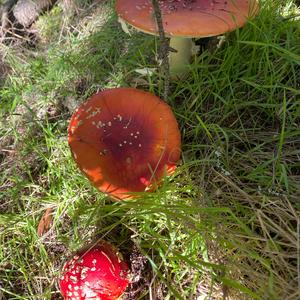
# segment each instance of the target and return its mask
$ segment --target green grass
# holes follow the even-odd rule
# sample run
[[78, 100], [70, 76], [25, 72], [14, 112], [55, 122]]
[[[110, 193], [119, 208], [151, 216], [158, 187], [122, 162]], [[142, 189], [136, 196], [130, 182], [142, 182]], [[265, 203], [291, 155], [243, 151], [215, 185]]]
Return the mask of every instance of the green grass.
[[[192, 62], [190, 77], [184, 81], [172, 83], [169, 100], [180, 126], [183, 145], [182, 160], [175, 174], [166, 179], [158, 191], [142, 195], [138, 200], [115, 203], [91, 186], [72, 160], [67, 142], [67, 125], [75, 106], [100, 89], [122, 86], [131, 86], [163, 95], [162, 77], [157, 72], [152, 76], [142, 75], [134, 70], [155, 67], [155, 51], [158, 42], [154, 37], [134, 32], [129, 36], [123, 33], [112, 10], [111, 1], [78, 1], [79, 13], [66, 17], [60, 5], [38, 19], [39, 42], [33, 48], [21, 40], [12, 45], [0, 45], [0, 56], [10, 70], [0, 85], [0, 298], [7, 299], [60, 299], [57, 278], [64, 263], [70, 254], [95, 238], [104, 238], [119, 247], [129, 262], [133, 252], [144, 262], [132, 266], [136, 280], [126, 297], [134, 299], [196, 299], [201, 296], [211, 299], [275, 299], [296, 300], [300, 298], [300, 206], [299, 202], [300, 192], [300, 21], [297, 17], [296, 1], [270, 1], [264, 0], [258, 17], [243, 28], [228, 35], [220, 48], [204, 52]], [[46, 207], [54, 208], [54, 225], [41, 239], [37, 234], [37, 226]]]

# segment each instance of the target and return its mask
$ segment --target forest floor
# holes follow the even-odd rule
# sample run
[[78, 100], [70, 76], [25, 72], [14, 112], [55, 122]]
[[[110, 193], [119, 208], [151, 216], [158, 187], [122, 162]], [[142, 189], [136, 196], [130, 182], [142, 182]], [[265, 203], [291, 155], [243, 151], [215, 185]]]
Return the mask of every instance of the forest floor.
[[[0, 57], [0, 299], [61, 299], [57, 279], [65, 262], [72, 253], [84, 245], [96, 239], [104, 239], [116, 245], [129, 263], [134, 278], [122, 299], [259, 299], [300, 300], [300, 22], [299, 3], [295, 0], [262, 0], [260, 14], [241, 29], [214, 40], [220, 44], [205, 43], [191, 64], [189, 77], [184, 80], [172, 82], [168, 102], [177, 118], [182, 136], [182, 154], [180, 163], [174, 175], [165, 179], [161, 187], [155, 192], [142, 194], [137, 200], [112, 202], [108, 196], [97, 191], [81, 173], [72, 159], [67, 140], [67, 129], [70, 118], [76, 107], [97, 91], [122, 86], [128, 86], [152, 92], [161, 97], [163, 93], [163, 79], [156, 67], [156, 55], [159, 44], [158, 38], [131, 30], [131, 36], [123, 32], [114, 11], [114, 1], [93, 0], [81, 1], [61, 0], [27, 27], [17, 26], [1, 36]], [[47, 208], [52, 214], [45, 224], [40, 222]]]

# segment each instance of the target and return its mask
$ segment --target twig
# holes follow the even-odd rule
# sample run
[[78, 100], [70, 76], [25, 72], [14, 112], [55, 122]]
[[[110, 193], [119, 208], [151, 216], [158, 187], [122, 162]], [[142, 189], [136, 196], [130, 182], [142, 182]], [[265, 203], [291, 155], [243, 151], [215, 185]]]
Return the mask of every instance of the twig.
[[169, 93], [170, 80], [170, 76], [169, 59], [168, 60], [169, 52], [169, 39], [166, 38], [162, 20], [162, 16], [158, 1], [159, 0], [152, 0], [152, 4], [154, 9], [154, 13], [158, 29], [159, 34], [160, 44], [159, 61], [161, 61], [161, 69], [163, 70], [164, 78], [164, 97], [165, 101], [167, 101]]

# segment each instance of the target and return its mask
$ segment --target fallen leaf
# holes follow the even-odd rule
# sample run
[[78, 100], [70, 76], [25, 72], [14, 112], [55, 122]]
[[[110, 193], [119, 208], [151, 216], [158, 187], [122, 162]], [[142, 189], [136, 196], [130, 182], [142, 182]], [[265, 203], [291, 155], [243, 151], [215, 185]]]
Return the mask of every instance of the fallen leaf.
[[138, 68], [134, 70], [136, 72], [142, 75], [147, 75], [151, 76], [155, 73], [156, 69], [157, 68]]
[[40, 236], [40, 237], [46, 233], [50, 228], [52, 224], [53, 220], [52, 212], [52, 208], [47, 208], [40, 221], [37, 230], [38, 236]]
[[118, 20], [121, 25], [122, 30], [127, 34], [129, 34], [131, 37], [131, 34], [127, 25], [126, 22], [124, 22], [120, 17]]

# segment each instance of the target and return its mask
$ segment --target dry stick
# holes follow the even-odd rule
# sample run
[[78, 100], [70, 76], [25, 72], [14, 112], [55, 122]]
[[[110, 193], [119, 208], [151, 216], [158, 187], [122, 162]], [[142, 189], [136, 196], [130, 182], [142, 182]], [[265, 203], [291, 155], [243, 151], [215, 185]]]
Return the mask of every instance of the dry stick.
[[154, 9], [154, 13], [158, 29], [160, 42], [160, 46], [159, 61], [161, 61], [161, 66], [163, 71], [164, 77], [164, 100], [167, 101], [169, 92], [170, 82], [170, 77], [169, 58], [168, 60], [169, 52], [169, 39], [166, 38], [162, 20], [162, 16], [158, 1], [159, 0], [152, 0], [152, 5]]

